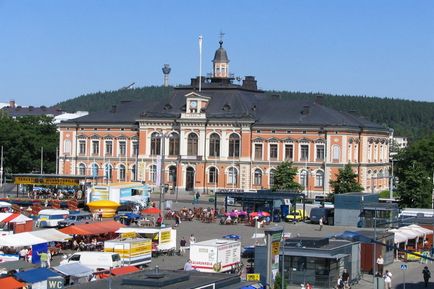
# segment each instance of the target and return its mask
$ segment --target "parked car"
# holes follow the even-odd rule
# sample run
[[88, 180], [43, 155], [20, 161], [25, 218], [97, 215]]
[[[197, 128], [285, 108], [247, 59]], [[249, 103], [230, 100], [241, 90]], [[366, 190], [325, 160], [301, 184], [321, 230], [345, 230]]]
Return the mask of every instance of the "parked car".
[[114, 220], [126, 225], [130, 225], [130, 224], [138, 221], [141, 219], [141, 215], [135, 213], [129, 212], [119, 212], [114, 218]]
[[300, 209], [293, 211], [289, 213], [286, 217], [286, 221], [291, 222], [298, 222], [303, 220], [304, 218], [304, 211]]
[[69, 226], [74, 225], [85, 223], [85, 224], [89, 223], [92, 219], [92, 214], [88, 213], [79, 213], [75, 214], [71, 214], [64, 220], [58, 222], [58, 227], [65, 227]]

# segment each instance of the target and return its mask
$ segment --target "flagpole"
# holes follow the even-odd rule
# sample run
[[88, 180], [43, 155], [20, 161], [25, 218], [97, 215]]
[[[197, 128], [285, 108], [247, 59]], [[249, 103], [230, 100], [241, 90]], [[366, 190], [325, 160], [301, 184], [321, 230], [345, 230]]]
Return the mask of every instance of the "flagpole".
[[201, 88], [202, 68], [202, 44], [203, 38], [201, 34], [199, 37], [199, 59], [200, 57], [199, 62], [199, 92], [201, 92]]

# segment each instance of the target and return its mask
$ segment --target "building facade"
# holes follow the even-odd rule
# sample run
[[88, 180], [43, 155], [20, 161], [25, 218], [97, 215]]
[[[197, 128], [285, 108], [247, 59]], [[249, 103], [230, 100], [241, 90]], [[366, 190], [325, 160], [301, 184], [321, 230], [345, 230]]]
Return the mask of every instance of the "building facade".
[[242, 190], [246, 191], [271, 188], [273, 181], [273, 175], [277, 166], [284, 161], [291, 161], [298, 171], [297, 179], [309, 197], [330, 192], [329, 182], [346, 163], [352, 164], [365, 191], [377, 192], [389, 188], [389, 129], [348, 113], [340, 112], [324, 106], [317, 102], [270, 97], [257, 88], [256, 78], [247, 75], [240, 84], [235, 84], [235, 80], [229, 70], [229, 60], [221, 42], [213, 60], [213, 71], [210, 76], [192, 79], [190, 85], [176, 87], [169, 100], [153, 102], [123, 102], [106, 112], [96, 112], [80, 118], [60, 123], [60, 147], [59, 174], [93, 175], [95, 180], [107, 182], [130, 181], [142, 181], [155, 186], [165, 184], [180, 191], [194, 191], [207, 192], [223, 189]]

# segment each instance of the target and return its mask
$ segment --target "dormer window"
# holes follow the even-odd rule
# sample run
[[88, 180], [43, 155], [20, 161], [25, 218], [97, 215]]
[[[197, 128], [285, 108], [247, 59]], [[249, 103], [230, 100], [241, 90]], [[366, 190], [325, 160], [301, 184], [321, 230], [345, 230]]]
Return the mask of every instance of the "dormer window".
[[198, 102], [195, 100], [191, 100], [190, 103], [190, 107], [189, 105], [190, 111], [190, 113], [196, 113], [198, 109]]

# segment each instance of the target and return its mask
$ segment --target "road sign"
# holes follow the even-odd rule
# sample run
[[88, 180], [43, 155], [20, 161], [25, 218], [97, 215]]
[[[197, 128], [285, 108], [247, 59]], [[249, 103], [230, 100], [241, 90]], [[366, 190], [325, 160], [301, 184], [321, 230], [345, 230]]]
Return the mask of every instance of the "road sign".
[[408, 265], [406, 264], [401, 264], [400, 267], [400, 269], [404, 271], [408, 269]]
[[256, 274], [258, 273], [254, 274], [247, 274], [246, 279], [246, 281], [260, 281], [260, 274]]

